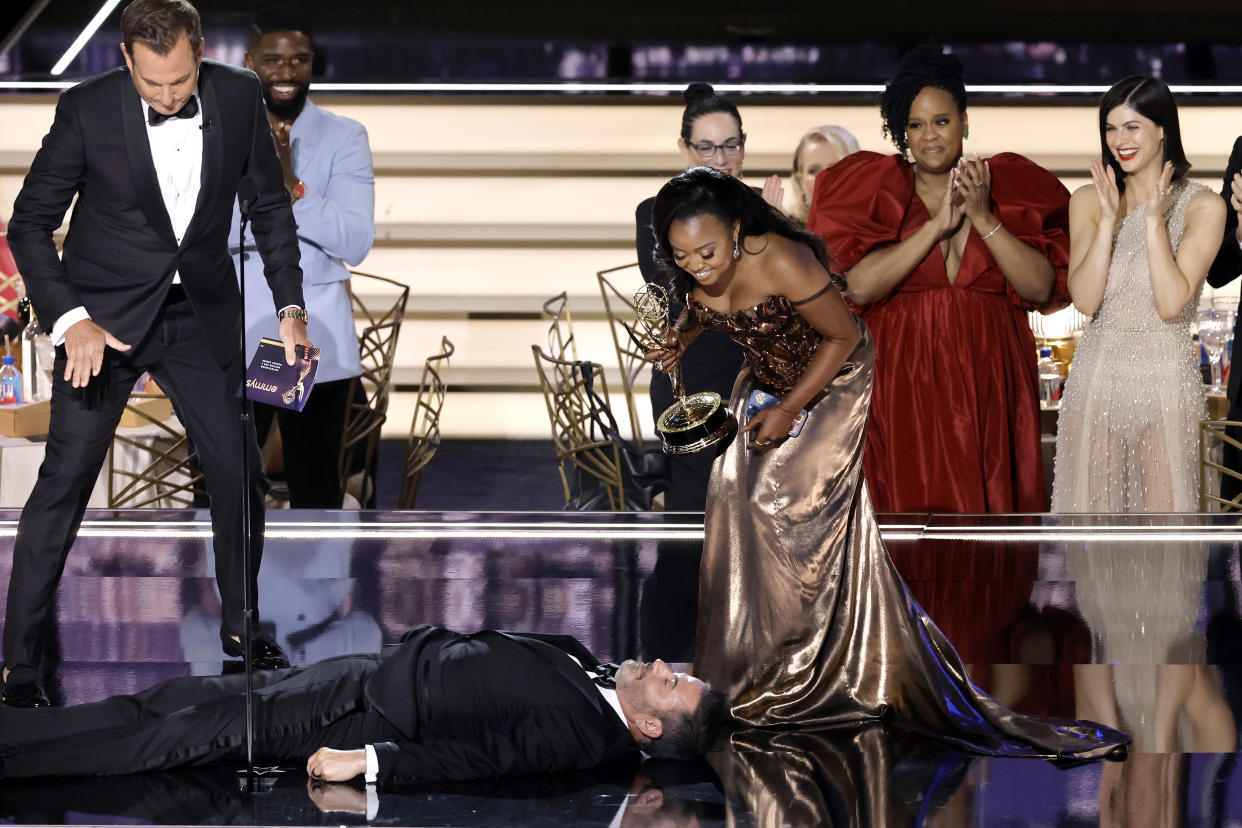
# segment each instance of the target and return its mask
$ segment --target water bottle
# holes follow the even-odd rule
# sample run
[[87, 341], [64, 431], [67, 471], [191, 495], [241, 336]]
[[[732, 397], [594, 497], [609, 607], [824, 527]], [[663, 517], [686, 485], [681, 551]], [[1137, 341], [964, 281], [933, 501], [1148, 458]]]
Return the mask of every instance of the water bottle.
[[21, 362], [22, 398], [26, 403], [50, 398], [50, 385], [47, 379], [50, 375], [51, 363], [47, 361], [51, 358], [50, 338], [40, 332], [37, 319], [32, 310], [28, 310], [28, 320], [22, 332]]
[[15, 366], [15, 358], [11, 355], [4, 355], [0, 365], [0, 405], [14, 405], [22, 402], [22, 383], [21, 374]]
[[1061, 383], [1060, 364], [1053, 359], [1051, 347], [1044, 347], [1039, 350], [1038, 370], [1040, 393], [1041, 408], [1048, 409], [1058, 408], [1061, 396]]

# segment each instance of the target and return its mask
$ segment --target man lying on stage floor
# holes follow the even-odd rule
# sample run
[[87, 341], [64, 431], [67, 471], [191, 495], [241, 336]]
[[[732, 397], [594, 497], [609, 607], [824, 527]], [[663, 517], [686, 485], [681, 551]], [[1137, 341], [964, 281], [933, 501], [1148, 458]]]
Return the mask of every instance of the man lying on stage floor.
[[[468, 635], [425, 625], [406, 633], [400, 645], [380, 654], [341, 656], [306, 667], [255, 673], [254, 756], [262, 764], [303, 762], [312, 777], [340, 782], [360, 775], [384, 785], [416, 780], [455, 780], [588, 768], [637, 754], [638, 749], [663, 759], [702, 756], [722, 705], [719, 693], [691, 675], [673, 672], [662, 662], [624, 662], [614, 674], [573, 637], [489, 631]], [[185, 677], [166, 681], [140, 693], [67, 708], [0, 709], [0, 778], [137, 772], [245, 759], [245, 678], [238, 674], [220, 677]]]

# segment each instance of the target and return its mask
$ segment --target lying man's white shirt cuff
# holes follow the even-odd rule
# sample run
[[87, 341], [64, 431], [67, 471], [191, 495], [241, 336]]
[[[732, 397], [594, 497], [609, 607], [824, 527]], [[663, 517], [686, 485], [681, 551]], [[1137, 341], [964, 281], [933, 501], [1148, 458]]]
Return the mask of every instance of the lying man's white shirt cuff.
[[370, 822], [377, 817], [379, 805], [378, 795], [375, 786], [377, 782], [379, 768], [377, 754], [372, 744], [365, 745], [366, 761], [365, 779], [366, 807], [367, 811], [366, 818]]
[[55, 322], [50, 333], [53, 345], [58, 346], [63, 344], [68, 328], [80, 321], [91, 318], [84, 306], [78, 306], [62, 314]]
[[369, 785], [377, 784], [379, 767], [377, 754], [373, 745], [367, 744], [365, 748], [366, 759], [365, 782]]

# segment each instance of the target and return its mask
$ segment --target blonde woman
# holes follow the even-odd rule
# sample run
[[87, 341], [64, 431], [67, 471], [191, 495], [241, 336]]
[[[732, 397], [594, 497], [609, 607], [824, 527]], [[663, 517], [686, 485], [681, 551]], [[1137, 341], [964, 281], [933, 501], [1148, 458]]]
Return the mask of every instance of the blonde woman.
[[787, 215], [805, 224], [807, 220], [814, 189], [815, 176], [847, 156], [860, 150], [858, 141], [847, 129], [836, 125], [822, 125], [813, 128], [804, 134], [797, 145], [793, 159], [790, 180], [791, 185], [782, 208]]

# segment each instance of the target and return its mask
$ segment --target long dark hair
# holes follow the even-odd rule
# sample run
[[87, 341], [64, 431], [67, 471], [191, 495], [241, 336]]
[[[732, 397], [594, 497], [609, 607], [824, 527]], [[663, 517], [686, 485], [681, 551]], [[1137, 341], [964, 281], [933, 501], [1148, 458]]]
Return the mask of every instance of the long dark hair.
[[1177, 107], [1171, 91], [1163, 81], [1151, 76], [1131, 75], [1113, 85], [1101, 100], [1099, 111], [1099, 129], [1103, 164], [1113, 168], [1119, 193], [1125, 193], [1125, 173], [1109, 149], [1106, 136], [1107, 118], [1111, 111], [1119, 106], [1128, 105], [1140, 114], [1164, 129], [1163, 162], [1172, 162], [1174, 169], [1173, 180], [1178, 181], [1185, 177], [1191, 166], [1185, 155], [1181, 137]]
[[[819, 262], [831, 273], [828, 253], [822, 240], [767, 203], [750, 187], [729, 175], [709, 167], [700, 166], [692, 168], [668, 181], [661, 189], [655, 199], [652, 224], [657, 240], [656, 259], [680, 296], [688, 293], [694, 286], [692, 278], [675, 263], [668, 234], [673, 221], [685, 221], [695, 216], [711, 215], [727, 227], [739, 222], [739, 244], [744, 248], [749, 237], [772, 232], [809, 247]], [[839, 277], [833, 275], [834, 282], [841, 286]]]
[[685, 104], [682, 119], [680, 136], [686, 144], [690, 143], [693, 124], [700, 117], [715, 113], [724, 113], [730, 115], [738, 124], [739, 134], [742, 129], [742, 121], [737, 107], [729, 100], [715, 93], [714, 89], [710, 84], [697, 82], [689, 85], [683, 93]]
[[946, 52], [938, 45], [929, 43], [914, 48], [902, 57], [896, 73], [886, 86], [880, 100], [880, 106], [884, 132], [903, 155], [909, 147], [906, 132], [912, 103], [924, 88], [933, 87], [949, 93], [956, 103], [959, 113], [965, 113], [967, 108], [967, 95], [964, 82], [962, 65], [955, 55]]

